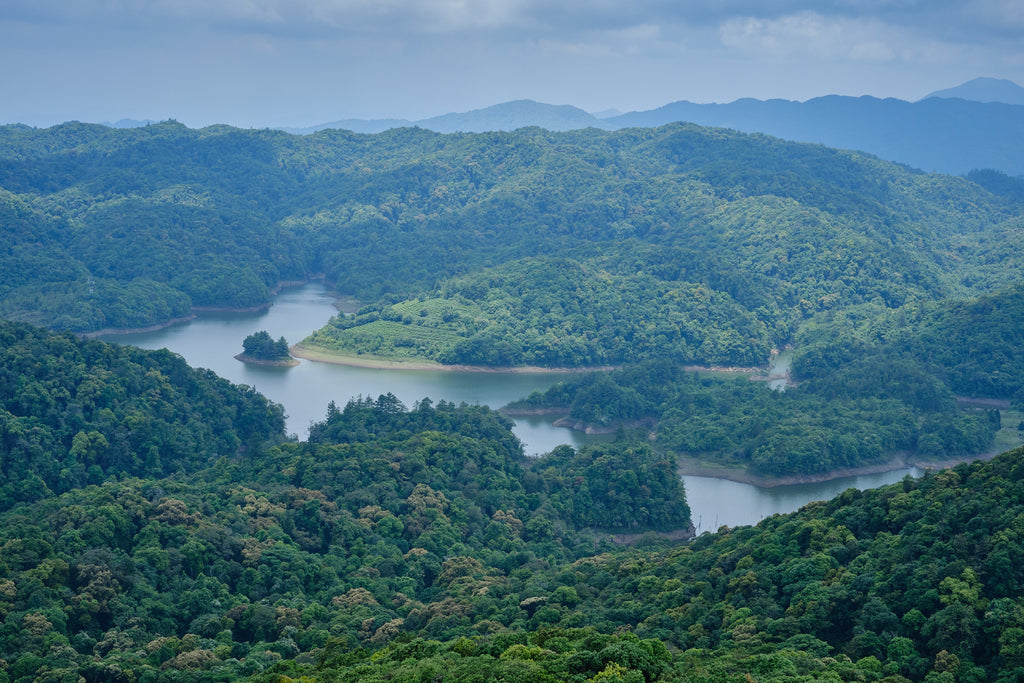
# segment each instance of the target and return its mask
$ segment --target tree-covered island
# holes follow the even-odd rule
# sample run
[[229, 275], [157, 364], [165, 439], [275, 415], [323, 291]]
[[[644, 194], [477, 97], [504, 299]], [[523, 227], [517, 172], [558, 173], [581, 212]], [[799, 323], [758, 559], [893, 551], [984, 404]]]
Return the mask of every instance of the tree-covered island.
[[290, 355], [288, 343], [283, 336], [274, 341], [266, 330], [261, 330], [246, 337], [243, 341], [243, 352], [234, 357], [240, 361], [249, 363], [287, 367], [298, 366], [299, 362]]

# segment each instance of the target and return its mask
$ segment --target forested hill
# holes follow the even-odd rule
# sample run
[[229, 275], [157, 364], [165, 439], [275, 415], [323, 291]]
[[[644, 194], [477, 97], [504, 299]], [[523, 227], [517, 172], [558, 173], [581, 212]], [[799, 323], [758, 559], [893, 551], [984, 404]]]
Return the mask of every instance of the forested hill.
[[912, 303], [895, 309], [869, 304], [820, 313], [804, 324], [797, 335], [790, 373], [796, 384], [780, 393], [744, 378], [703, 377], [661, 360], [645, 362], [611, 372], [576, 375], [508, 406], [510, 410], [540, 411], [565, 415], [572, 424], [609, 430], [624, 429], [619, 438], [631, 438], [672, 452], [743, 467], [764, 477], [797, 476], [881, 463], [897, 452], [926, 461], [990, 452], [1001, 428], [1004, 442], [1017, 445], [1024, 434], [1019, 412], [1024, 403], [1024, 285], [1018, 285], [966, 301]]
[[849, 490], [830, 502], [813, 503], [793, 515], [776, 515], [756, 525], [705, 534], [685, 547], [612, 553], [581, 561], [560, 574], [552, 596], [573, 592], [575, 606], [555, 603], [564, 616], [558, 624], [530, 631], [394, 642], [380, 651], [332, 640], [319, 664], [283, 663], [275, 671], [295, 676], [306, 673], [337, 681], [439, 680], [660, 681], [1016, 681], [1024, 674], [1024, 611], [1020, 549], [1024, 450], [1016, 450], [988, 463], [978, 463], [871, 491]]
[[0, 320], [0, 510], [18, 501], [30, 501], [119, 477], [161, 477], [205, 469], [222, 458], [231, 459], [284, 439], [284, 410], [249, 387], [234, 385], [209, 371], [192, 369], [176, 354], [109, 345]]
[[525, 459], [506, 419], [484, 407], [420, 401], [410, 409], [390, 394], [327, 407], [305, 443], [282, 440], [280, 412], [256, 394], [186, 366], [173, 354], [119, 348], [0, 322], [1, 440], [5, 500], [0, 508], [0, 681], [283, 681], [709, 681], [1015, 681], [1024, 675], [1024, 449], [871, 491], [856, 491], [745, 527], [719, 529], [682, 545], [648, 533], [634, 548], [614, 545], [609, 531], [675, 530], [689, 515], [673, 462], [644, 446], [618, 442], [579, 450], [563, 447], [533, 462]]
[[556, 106], [530, 101], [511, 101], [476, 110], [414, 121], [389, 119], [343, 120], [288, 132], [307, 133], [328, 128], [339, 128], [372, 134], [393, 128], [415, 126], [440, 132], [477, 132], [511, 130], [533, 126], [559, 131], [589, 128], [616, 130], [624, 128], [661, 126], [675, 121], [767, 134], [794, 141], [818, 143], [838, 148], [859, 150], [920, 169], [960, 175], [981, 168], [991, 168], [1017, 177], [1024, 174], [1024, 154], [1020, 142], [1024, 137], [1024, 89], [1007, 80], [977, 79], [952, 89], [932, 93], [916, 102], [887, 98], [829, 95], [804, 101], [743, 98], [727, 103], [696, 103], [679, 100], [651, 110], [630, 112], [600, 118], [571, 106]]
[[[593, 130], [556, 133], [531, 128], [507, 133], [445, 135], [405, 128], [370, 136], [328, 129], [306, 137], [217, 126], [196, 131], [167, 121], [131, 130], [71, 123], [43, 130], [11, 125], [0, 128], [0, 223], [5, 249], [0, 255], [0, 311], [5, 317], [78, 332], [114, 327], [137, 327], [185, 316], [196, 307], [247, 307], [265, 304], [275, 284], [319, 274], [370, 305], [358, 321], [343, 321], [318, 341], [337, 350], [481, 364], [577, 365], [626, 362], [654, 356], [709, 363], [758, 364], [815, 312], [874, 301], [884, 306], [985, 292], [1010, 283], [1021, 269], [1020, 203], [987, 175], [985, 187], [965, 179], [923, 174], [859, 154], [684, 124], [609, 132]], [[567, 276], [547, 278], [550, 268]]]
[[[289, 656], [316, 657], [331, 638], [384, 645], [403, 634], [454, 635], [468, 628], [523, 631], [532, 615], [551, 624], [553, 608], [544, 609], [552, 569], [613, 548], [612, 532], [690, 531], [689, 512], [674, 460], [644, 447], [613, 445], [579, 449], [563, 447], [539, 459], [527, 460], [508, 420], [488, 408], [422, 400], [409, 409], [390, 394], [325, 407], [326, 418], [312, 427], [307, 443], [284, 440], [282, 410], [251, 390], [188, 367], [173, 353], [122, 348], [0, 320], [0, 681], [239, 680]], [[573, 593], [554, 598], [571, 606]]]

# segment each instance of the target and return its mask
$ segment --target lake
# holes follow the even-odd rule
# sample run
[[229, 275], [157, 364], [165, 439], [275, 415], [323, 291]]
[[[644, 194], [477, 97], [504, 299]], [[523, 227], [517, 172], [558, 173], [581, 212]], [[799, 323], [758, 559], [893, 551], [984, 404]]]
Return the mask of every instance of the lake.
[[[566, 376], [562, 373], [482, 373], [362, 368], [305, 360], [290, 369], [246, 364], [234, 359], [247, 335], [265, 329], [274, 340], [282, 336], [292, 345], [323, 325], [336, 311], [334, 297], [318, 282], [282, 290], [269, 309], [251, 313], [201, 313], [196, 319], [152, 332], [104, 336], [105, 341], [151, 349], [166, 348], [183, 356], [192, 367], [206, 367], [232, 382], [253, 386], [262, 394], [285, 407], [288, 431], [304, 439], [311, 423], [325, 418], [327, 404], [333, 400], [339, 407], [358, 395], [374, 397], [390, 391], [409, 407], [422, 398], [487, 405], [495, 409], [538, 390], [543, 391]], [[908, 474], [919, 474], [912, 468], [893, 472], [842, 479], [822, 483], [765, 489], [721, 479], [683, 476], [697, 532], [712, 531], [723, 525], [734, 526], [755, 523], [772, 514], [790, 512], [811, 501], [831, 498], [848, 488], [870, 488], [898, 481]], [[596, 439], [568, 429], [553, 426], [550, 418], [515, 418], [513, 430], [529, 456], [544, 453], [563, 443], [578, 447]]]

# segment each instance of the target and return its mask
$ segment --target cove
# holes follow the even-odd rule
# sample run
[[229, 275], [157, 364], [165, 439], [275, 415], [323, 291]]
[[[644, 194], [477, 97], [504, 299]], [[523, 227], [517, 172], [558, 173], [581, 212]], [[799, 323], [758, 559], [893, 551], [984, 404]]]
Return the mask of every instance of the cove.
[[[485, 373], [365, 368], [304, 360], [297, 367], [285, 368], [245, 364], [235, 359], [246, 336], [265, 329], [274, 340], [282, 336], [292, 345], [319, 328], [336, 312], [334, 296], [318, 282], [282, 290], [267, 310], [243, 313], [203, 312], [194, 319], [155, 331], [102, 336], [105, 341], [151, 349], [165, 348], [182, 356], [192, 367], [204, 367], [233, 382], [248, 385], [286, 408], [288, 432], [304, 439], [311, 423], [324, 419], [330, 400], [342, 407], [351, 398], [392, 393], [409, 407], [422, 398], [487, 405], [494, 409], [539, 390], [545, 390], [565, 376], [561, 373]], [[918, 470], [907, 469], [817, 483], [764, 488], [711, 477], [683, 476], [697, 534], [724, 526], [752, 525], [773, 514], [790, 512], [811, 501], [828, 499], [851, 487], [863, 489], [893, 483]], [[577, 448], [601, 438], [554, 426], [548, 417], [515, 417], [513, 430], [529, 456], [545, 453], [564, 443]]]
[[[284, 336], [291, 345], [321, 327], [337, 312], [333, 296], [319, 283], [283, 289], [268, 309], [246, 313], [200, 312], [196, 318], [153, 331], [100, 336], [105, 341], [151, 349], [166, 348], [181, 355], [191, 366], [207, 368], [234, 383], [248, 385], [285, 407], [288, 432], [304, 439], [312, 422], [323, 420], [330, 400], [341, 406], [354, 397], [394, 393], [407, 407], [424, 398], [487, 405], [495, 409], [538, 390], [545, 390], [564, 377], [564, 373], [483, 373], [431, 370], [378, 369], [303, 360], [297, 367], [287, 368], [242, 363], [233, 357], [241, 351], [244, 337], [263, 329], [274, 339]], [[515, 433], [529, 456], [545, 453], [564, 443], [577, 447], [594, 439], [568, 429], [552, 426], [553, 418], [515, 418]]]

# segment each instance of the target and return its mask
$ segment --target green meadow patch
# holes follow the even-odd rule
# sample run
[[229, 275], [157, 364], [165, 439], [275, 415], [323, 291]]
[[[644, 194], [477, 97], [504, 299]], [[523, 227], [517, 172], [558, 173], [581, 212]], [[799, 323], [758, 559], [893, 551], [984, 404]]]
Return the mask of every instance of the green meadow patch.
[[352, 316], [338, 317], [303, 341], [303, 346], [339, 354], [368, 355], [397, 359], [437, 361], [450, 355], [458, 343], [468, 338], [477, 331], [479, 308], [448, 299], [431, 299], [406, 301], [391, 306], [364, 309]]

